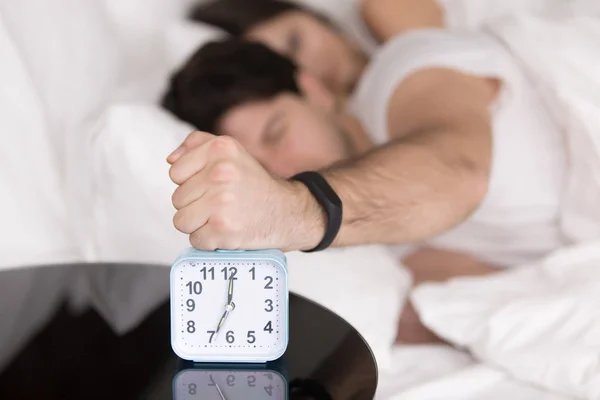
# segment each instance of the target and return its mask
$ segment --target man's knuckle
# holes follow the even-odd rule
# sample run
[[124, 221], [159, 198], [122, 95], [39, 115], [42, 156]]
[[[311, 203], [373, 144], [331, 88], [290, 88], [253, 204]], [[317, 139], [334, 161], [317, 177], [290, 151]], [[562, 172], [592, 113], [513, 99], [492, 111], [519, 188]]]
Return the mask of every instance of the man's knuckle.
[[214, 201], [216, 206], [218, 206], [223, 207], [231, 204], [234, 203], [235, 199], [235, 195], [234, 193], [230, 191], [225, 190], [215, 195]]
[[235, 180], [239, 176], [238, 169], [236, 164], [230, 161], [225, 160], [219, 162], [215, 164], [210, 173], [210, 177], [213, 182], [227, 182]]
[[193, 130], [193, 131], [189, 133], [184, 141], [185, 142], [193, 139], [198, 136], [200, 132], [197, 130]]
[[188, 135], [185, 141], [188, 142], [195, 142], [203, 138], [203, 137], [207, 134], [203, 132], [198, 130], [194, 130]]
[[221, 233], [226, 232], [227, 230], [228, 221], [227, 221], [226, 217], [218, 216], [216, 216], [211, 219], [211, 223], [212, 227], [216, 232]]
[[238, 146], [237, 141], [233, 138], [229, 136], [219, 136], [212, 140], [212, 144], [213, 148], [221, 154], [231, 155], [232, 156], [237, 154], [238, 150]]
[[222, 215], [216, 216], [211, 220], [214, 231], [221, 234], [226, 234], [230, 233], [235, 232], [236, 228], [236, 224], [231, 217]]

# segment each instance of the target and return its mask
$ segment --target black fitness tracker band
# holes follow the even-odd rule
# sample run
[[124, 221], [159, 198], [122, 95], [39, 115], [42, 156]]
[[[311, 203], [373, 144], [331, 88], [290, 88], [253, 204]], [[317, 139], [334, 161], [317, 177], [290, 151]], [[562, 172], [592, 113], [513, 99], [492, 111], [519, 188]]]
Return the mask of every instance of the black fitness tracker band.
[[333, 242], [339, 232], [342, 222], [343, 209], [341, 200], [326, 180], [319, 173], [312, 171], [300, 173], [291, 179], [302, 182], [308, 188], [311, 193], [324, 209], [327, 215], [327, 219], [326, 230], [323, 239], [314, 249], [303, 251], [307, 253], [321, 251], [329, 247]]
[[332, 396], [328, 393], [326, 389], [318, 382], [314, 380], [310, 379], [296, 379], [291, 382], [289, 386], [290, 394], [295, 393], [302, 395], [309, 396], [316, 400], [333, 400]]

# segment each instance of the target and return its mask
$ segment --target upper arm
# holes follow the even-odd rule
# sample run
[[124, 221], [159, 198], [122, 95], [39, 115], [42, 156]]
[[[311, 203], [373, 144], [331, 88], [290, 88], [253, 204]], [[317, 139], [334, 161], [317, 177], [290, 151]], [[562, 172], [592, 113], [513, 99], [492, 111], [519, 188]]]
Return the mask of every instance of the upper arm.
[[443, 15], [441, 7], [437, 4], [436, 0], [362, 0], [361, 9], [362, 16], [372, 33], [378, 41], [383, 42], [398, 34], [412, 29], [432, 27], [443, 27]]
[[435, 144], [444, 154], [455, 155], [486, 168], [490, 166], [492, 119], [490, 107], [495, 100], [499, 89], [499, 84], [497, 80], [469, 75], [450, 69], [437, 68], [422, 70], [414, 73], [396, 87], [388, 104], [387, 117], [389, 134], [392, 139], [402, 138], [412, 142], [423, 142], [432, 139], [428, 133], [444, 132], [444, 135], [436, 135]]
[[414, 72], [400, 83], [394, 90], [388, 104], [387, 117], [390, 137], [396, 137], [403, 136], [409, 133], [436, 125], [450, 125], [463, 124], [473, 121], [485, 122], [489, 123], [491, 119], [489, 109], [496, 97], [499, 86], [498, 81], [494, 79], [470, 75], [447, 68], [430, 68]]

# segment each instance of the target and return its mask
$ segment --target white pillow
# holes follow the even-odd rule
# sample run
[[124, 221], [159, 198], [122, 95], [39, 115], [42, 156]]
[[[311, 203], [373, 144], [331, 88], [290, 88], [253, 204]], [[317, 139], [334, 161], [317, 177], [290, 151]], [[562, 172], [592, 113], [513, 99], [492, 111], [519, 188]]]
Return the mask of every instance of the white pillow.
[[177, 21], [168, 25], [164, 31], [165, 54], [169, 72], [173, 72], [178, 69], [202, 46], [208, 42], [224, 38], [226, 33], [207, 24], [203, 24], [189, 21]]
[[20, 56], [19, 50], [0, 18], [0, 85], [4, 88], [0, 92], [0, 222], [0, 269], [42, 262], [45, 258], [52, 262], [69, 255], [69, 236], [64, 223], [65, 212], [61, 200], [59, 175], [56, 169], [56, 159], [50, 142], [42, 108], [33, 83], [26, 72], [26, 66]]
[[175, 230], [172, 220], [175, 211], [171, 202], [171, 196], [176, 187], [169, 177], [169, 167], [166, 158], [194, 128], [177, 120], [159, 106], [133, 103], [113, 105], [107, 113], [107, 124], [95, 142], [93, 183], [95, 187], [93, 209], [93, 252], [90, 256], [99, 261], [132, 262], [137, 263], [170, 264], [183, 248], [189, 247], [188, 237]]
[[207, 41], [215, 37], [218, 33], [215, 28], [197, 23], [193, 24], [185, 18], [187, 7], [192, 0], [105, 0], [109, 14], [114, 24], [124, 59], [120, 80], [120, 86], [116, 98], [119, 102], [158, 102], [164, 90], [168, 79], [174, 68], [179, 67], [191, 53]]
[[[16, 46], [41, 103], [52, 143], [60, 161], [65, 159], [66, 146], [72, 137], [84, 135], [81, 129], [99, 118], [115, 90], [120, 58], [112, 26], [102, 3], [92, 0], [21, 0], [0, 2], [0, 12], [12, 40]], [[68, 171], [69, 166], [62, 163], [58, 166]]]
[[[152, 25], [157, 23], [161, 24], [170, 20], [184, 18], [188, 7], [197, 0], [103, 0], [109, 12], [121, 26], [118, 28], [133, 32], [137, 31], [140, 32], [149, 29], [155, 29]], [[122, 26], [125, 24], [129, 26]]]
[[119, 58], [110, 24], [102, 4], [94, 0], [20, 0], [0, 2], [0, 83], [3, 89], [0, 93], [0, 252], [0, 264], [7, 266], [74, 261], [80, 259], [78, 236], [73, 234], [71, 223], [78, 220], [71, 217], [71, 206], [76, 205], [77, 192], [84, 189], [70, 184], [73, 174], [77, 174], [86, 168], [72, 165], [79, 156], [80, 145], [90, 139], [92, 128], [98, 122], [115, 85]]
[[289, 278], [290, 290], [316, 302], [336, 313], [350, 323], [361, 334], [372, 350], [380, 370], [389, 370], [392, 365], [392, 348], [395, 341], [400, 314], [412, 282], [410, 275], [399, 264], [396, 258], [384, 246], [365, 246], [341, 249], [331, 249], [318, 253], [310, 253], [292, 252], [287, 254], [290, 273]]

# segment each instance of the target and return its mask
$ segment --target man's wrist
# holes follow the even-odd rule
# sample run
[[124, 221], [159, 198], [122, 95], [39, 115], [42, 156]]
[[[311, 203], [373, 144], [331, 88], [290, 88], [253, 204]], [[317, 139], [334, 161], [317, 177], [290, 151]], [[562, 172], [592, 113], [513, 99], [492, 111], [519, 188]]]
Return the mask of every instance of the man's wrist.
[[287, 202], [289, 206], [284, 208], [287, 209], [287, 223], [288, 241], [289, 250], [300, 250], [304, 251], [312, 249], [320, 243], [325, 233], [327, 224], [327, 214], [323, 208], [303, 183], [295, 180], [291, 180], [286, 182], [289, 188], [288, 192], [289, 198]]

